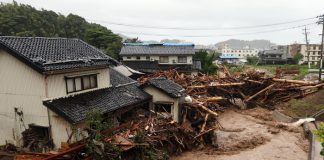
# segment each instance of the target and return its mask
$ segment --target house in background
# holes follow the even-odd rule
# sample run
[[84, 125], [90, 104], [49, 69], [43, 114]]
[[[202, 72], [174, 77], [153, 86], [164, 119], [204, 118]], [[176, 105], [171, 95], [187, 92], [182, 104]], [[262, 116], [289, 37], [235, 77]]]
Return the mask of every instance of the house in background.
[[187, 74], [196, 75], [201, 68], [200, 61], [193, 60], [193, 56], [195, 53], [194, 44], [186, 44], [164, 43], [153, 44], [141, 43], [124, 43], [120, 53], [121, 58], [123, 63], [127, 66], [133, 69], [137, 70], [141, 72], [150, 73], [162, 70], [176, 69], [178, 72]]
[[57, 38], [23, 37], [17, 37], [1, 36], [0, 41], [0, 81], [2, 85], [0, 87], [0, 110], [1, 114], [0, 119], [1, 123], [0, 128], [0, 144], [11, 143], [18, 145], [22, 145], [22, 132], [28, 129], [35, 129], [42, 132], [45, 139], [53, 142], [56, 147], [60, 146], [61, 142], [66, 142], [71, 134], [73, 128], [82, 129], [85, 125], [84, 121], [87, 113], [93, 110], [97, 110], [106, 115], [111, 115], [114, 119], [124, 113], [137, 106], [141, 106], [147, 104], [151, 101], [152, 97], [138, 88], [136, 82], [109, 68], [116, 62], [108, 56], [92, 46], [78, 39]]
[[153, 97], [152, 102], [150, 106], [151, 110], [158, 114], [161, 114], [166, 117], [171, 117], [177, 122], [179, 122], [180, 111], [181, 109], [180, 100], [184, 95], [184, 89], [178, 84], [174, 82], [163, 77], [158, 78], [152, 79], [148, 81], [143, 85], [142, 86], [143, 90], [149, 94]]
[[246, 59], [243, 59], [238, 56], [229, 56], [221, 55], [218, 60], [219, 61], [223, 63], [224, 63], [224, 62], [229, 64], [238, 65], [245, 64], [247, 62]]
[[288, 64], [293, 63], [292, 58], [292, 57], [289, 53], [289, 47], [287, 46], [276, 46], [269, 50], [265, 50], [259, 53], [260, 63], [263, 64]]

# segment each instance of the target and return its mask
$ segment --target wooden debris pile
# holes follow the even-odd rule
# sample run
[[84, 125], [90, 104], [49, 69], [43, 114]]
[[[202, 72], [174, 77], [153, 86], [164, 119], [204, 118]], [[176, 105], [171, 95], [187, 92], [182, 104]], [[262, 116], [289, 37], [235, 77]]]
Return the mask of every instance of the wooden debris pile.
[[283, 79], [271, 77], [266, 77], [265, 72], [258, 72], [253, 70], [235, 75], [231, 75], [226, 68], [223, 66], [224, 77], [206, 75], [200, 74], [197, 76], [190, 76], [182, 74], [178, 74], [176, 70], [162, 71], [143, 77], [139, 79], [140, 84], [144, 84], [147, 80], [158, 77], [165, 77], [181, 85], [186, 90], [186, 94], [192, 98], [192, 103], [184, 105], [197, 108], [211, 115], [217, 116], [217, 112], [222, 111], [222, 109], [230, 104], [234, 104], [238, 101], [249, 107], [257, 106], [265, 107], [271, 109], [277, 104], [295, 98], [299, 98], [315, 92], [324, 85], [324, 83], [319, 83], [304, 81]]
[[66, 145], [56, 152], [52, 151], [47, 153], [23, 152], [15, 157], [16, 160], [24, 160], [29, 159], [38, 160], [75, 159], [149, 159], [149, 157], [156, 159], [165, 159], [170, 154], [176, 154], [192, 148], [196, 146], [200, 143], [197, 137], [199, 137], [191, 126], [182, 126], [172, 120], [154, 116], [150, 116], [122, 124], [117, 127], [101, 131], [88, 128], [86, 129], [89, 134], [88, 138], [71, 145]]

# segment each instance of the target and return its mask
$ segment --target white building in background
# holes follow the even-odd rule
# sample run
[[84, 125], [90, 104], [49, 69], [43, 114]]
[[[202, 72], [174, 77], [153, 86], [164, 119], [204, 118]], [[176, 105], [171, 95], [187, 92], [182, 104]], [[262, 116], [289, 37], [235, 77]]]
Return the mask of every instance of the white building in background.
[[258, 54], [260, 50], [256, 49], [252, 49], [247, 46], [242, 49], [235, 49], [231, 48], [226, 44], [221, 48], [220, 49], [220, 50], [223, 56], [236, 56], [241, 58], [246, 59], [247, 57], [254, 56], [258, 57]]

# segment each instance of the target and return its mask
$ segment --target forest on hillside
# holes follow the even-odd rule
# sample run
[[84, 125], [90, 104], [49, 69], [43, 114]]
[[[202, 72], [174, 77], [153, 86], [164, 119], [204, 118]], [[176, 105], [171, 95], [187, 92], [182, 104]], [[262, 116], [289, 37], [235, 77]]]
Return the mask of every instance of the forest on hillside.
[[43, 9], [38, 10], [31, 6], [30, 5], [20, 4], [14, 1], [13, 3], [0, 3], [0, 36], [13, 36], [36, 37], [56, 37], [77, 38], [81, 39], [90, 44], [100, 49], [110, 56], [118, 59], [118, 54], [121, 48], [122, 44], [122, 38], [118, 35], [113, 33], [112, 31], [101, 25], [87, 22], [84, 18], [77, 15], [71, 14], [65, 16], [61, 14], [56, 12]]

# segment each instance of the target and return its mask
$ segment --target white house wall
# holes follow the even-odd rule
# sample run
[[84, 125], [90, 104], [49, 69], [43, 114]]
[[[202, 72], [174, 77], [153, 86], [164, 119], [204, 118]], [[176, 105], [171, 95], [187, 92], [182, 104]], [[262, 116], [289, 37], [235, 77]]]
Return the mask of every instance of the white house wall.
[[152, 95], [152, 101], [153, 103], [160, 102], [172, 102], [173, 104], [172, 110], [171, 111], [172, 116], [173, 114], [173, 119], [177, 122], [179, 122], [179, 100], [176, 98], [169, 97], [168, 95], [157, 89], [149, 86], [144, 88], [144, 91], [151, 95]]
[[[47, 113], [47, 108], [42, 105], [42, 101], [45, 97], [45, 89], [44, 76], [23, 63], [14, 57], [3, 50], [0, 49], [0, 118], [1, 125], [0, 126], [0, 144], [4, 144], [6, 141], [17, 144], [21, 142], [21, 133], [28, 124], [33, 124], [41, 126], [49, 126], [48, 118]], [[22, 112], [23, 113], [22, 117], [16, 114], [14, 108], [18, 108], [18, 112]]]
[[[63, 74], [51, 75], [46, 78], [48, 95], [48, 98], [54, 98], [66, 96], [68, 95], [66, 89], [66, 84], [65, 77], [68, 76], [74, 76], [92, 74], [97, 74], [97, 80], [98, 88], [105, 88], [110, 86], [110, 84], [109, 69], [107, 68], [105, 69], [96, 70], [79, 72], [67, 73]], [[89, 91], [90, 90], [86, 90], [82, 92], [85, 92]], [[77, 92], [73, 94], [81, 93], [81, 92]]]
[[[167, 63], [162, 63], [165, 64], [192, 64], [192, 56], [186, 55], [187, 59], [187, 63], [178, 63], [178, 56], [168, 56], [169, 58], [169, 62]], [[123, 56], [123, 60], [125, 61], [144, 61], [146, 60], [147, 62], [146, 56], [140, 56], [140, 59], [139, 60], [135, 57], [139, 57], [137, 56]], [[148, 56], [151, 58], [148, 60], [153, 61], [159, 61], [159, 57], [161, 56]], [[179, 55], [182, 56], [186, 56], [184, 55]], [[130, 57], [130, 59], [126, 58], [129, 57]], [[173, 63], [174, 62], [176, 63]]]

